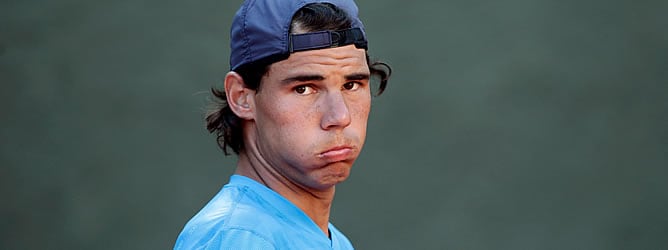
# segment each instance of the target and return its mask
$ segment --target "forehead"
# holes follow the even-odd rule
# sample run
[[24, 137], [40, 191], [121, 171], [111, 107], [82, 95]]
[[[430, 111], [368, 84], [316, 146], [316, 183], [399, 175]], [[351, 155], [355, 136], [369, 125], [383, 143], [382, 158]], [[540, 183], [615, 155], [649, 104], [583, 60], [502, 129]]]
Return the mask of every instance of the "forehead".
[[359, 49], [352, 45], [347, 46], [323, 49], [311, 50], [298, 52], [291, 54], [289, 58], [270, 65], [267, 76], [304, 73], [312, 73], [316, 72], [320, 74], [351, 73], [351, 72], [360, 73], [368, 73], [369, 71], [366, 59], [366, 51], [363, 49]]

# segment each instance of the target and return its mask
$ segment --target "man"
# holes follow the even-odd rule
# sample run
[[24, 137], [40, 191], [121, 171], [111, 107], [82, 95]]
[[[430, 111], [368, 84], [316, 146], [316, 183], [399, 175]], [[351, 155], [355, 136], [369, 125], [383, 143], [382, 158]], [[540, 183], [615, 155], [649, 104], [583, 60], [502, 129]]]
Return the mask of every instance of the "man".
[[349, 240], [328, 221], [336, 184], [346, 179], [363, 146], [371, 101], [371, 75], [378, 75], [380, 79], [378, 95], [385, 89], [391, 68], [383, 63], [369, 63], [366, 36], [361, 22], [357, 16], [357, 7], [352, 0], [309, 1], [283, 0], [245, 1], [234, 17], [231, 33], [231, 70], [224, 79], [224, 91], [212, 90], [221, 103], [206, 119], [209, 131], [217, 134], [219, 144], [226, 154], [230, 148], [239, 156], [235, 174], [216, 196], [187, 223], [177, 240], [175, 249], [353, 249]]

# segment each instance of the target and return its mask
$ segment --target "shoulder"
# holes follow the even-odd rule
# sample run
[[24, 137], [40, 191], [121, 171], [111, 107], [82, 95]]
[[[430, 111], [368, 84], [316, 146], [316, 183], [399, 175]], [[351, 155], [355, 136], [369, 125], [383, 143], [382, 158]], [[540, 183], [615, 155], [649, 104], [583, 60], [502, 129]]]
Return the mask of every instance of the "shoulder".
[[244, 187], [226, 186], [200, 211], [188, 222], [179, 236], [174, 249], [275, 249], [271, 231], [282, 228], [280, 216], [264, 205], [260, 196]]
[[227, 228], [225, 229], [212, 232], [206, 237], [196, 238], [189, 240], [182, 240], [180, 237], [173, 250], [198, 249], [277, 249], [270, 240], [254, 231], [241, 228]]

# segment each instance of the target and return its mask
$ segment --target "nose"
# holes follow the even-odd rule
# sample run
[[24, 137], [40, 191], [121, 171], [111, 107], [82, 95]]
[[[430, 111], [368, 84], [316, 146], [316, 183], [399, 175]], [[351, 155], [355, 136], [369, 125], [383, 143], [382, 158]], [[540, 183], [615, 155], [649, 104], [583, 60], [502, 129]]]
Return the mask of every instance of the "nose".
[[351, 118], [349, 110], [345, 99], [340, 91], [335, 93], [331, 93], [326, 96], [324, 101], [321, 107], [322, 116], [321, 121], [321, 125], [322, 129], [327, 130], [337, 128], [343, 128], [348, 126], [351, 122]]

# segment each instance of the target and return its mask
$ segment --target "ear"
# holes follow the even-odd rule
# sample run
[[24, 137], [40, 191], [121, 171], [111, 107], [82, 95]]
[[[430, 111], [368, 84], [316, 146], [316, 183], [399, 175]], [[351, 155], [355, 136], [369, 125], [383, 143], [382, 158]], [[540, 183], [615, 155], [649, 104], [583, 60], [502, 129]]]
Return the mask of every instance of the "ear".
[[250, 120], [254, 119], [254, 96], [255, 90], [250, 89], [245, 86], [243, 78], [239, 74], [235, 72], [231, 71], [225, 77], [225, 91], [228, 105], [235, 114], [239, 117], [246, 120]]

